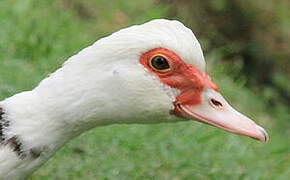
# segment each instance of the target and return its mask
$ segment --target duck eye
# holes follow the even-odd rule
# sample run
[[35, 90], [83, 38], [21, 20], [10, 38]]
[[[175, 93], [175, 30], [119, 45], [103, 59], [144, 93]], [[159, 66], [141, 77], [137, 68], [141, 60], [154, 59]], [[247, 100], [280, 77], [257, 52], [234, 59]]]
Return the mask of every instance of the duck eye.
[[152, 57], [150, 61], [150, 65], [155, 71], [162, 72], [166, 72], [170, 70], [171, 69], [168, 61], [167, 58], [161, 55], [157, 55], [153, 57]]

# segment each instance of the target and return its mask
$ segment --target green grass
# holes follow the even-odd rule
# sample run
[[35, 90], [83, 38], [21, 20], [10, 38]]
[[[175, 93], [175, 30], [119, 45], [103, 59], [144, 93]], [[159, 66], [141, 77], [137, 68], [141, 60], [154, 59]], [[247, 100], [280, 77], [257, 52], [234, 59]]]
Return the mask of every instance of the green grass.
[[[170, 179], [288, 179], [290, 175], [290, 137], [289, 108], [281, 105], [273, 107], [266, 106], [262, 94], [246, 89], [243, 85], [247, 77], [239, 76], [239, 68], [219, 63], [219, 55], [216, 51], [206, 54], [209, 65], [209, 70], [220, 87], [222, 92], [236, 108], [248, 115], [264, 126], [270, 133], [271, 141], [267, 144], [263, 144], [248, 138], [226, 133], [220, 130], [194, 122], [185, 122], [173, 124], [143, 125], [116, 125], [96, 128], [75, 139], [65, 146], [50, 160], [33, 174], [32, 180], [58, 179]], [[1, 0], [0, 5], [0, 97], [4, 98], [19, 92], [33, 88], [38, 82], [60, 66], [67, 58], [101, 37], [109, 34], [122, 27], [136, 23], [142, 23], [150, 19], [165, 17], [167, 8], [148, 0], [132, 1], [114, 1], [96, 0], [84, 1], [52, 0], [48, 1], [26, 0]]]

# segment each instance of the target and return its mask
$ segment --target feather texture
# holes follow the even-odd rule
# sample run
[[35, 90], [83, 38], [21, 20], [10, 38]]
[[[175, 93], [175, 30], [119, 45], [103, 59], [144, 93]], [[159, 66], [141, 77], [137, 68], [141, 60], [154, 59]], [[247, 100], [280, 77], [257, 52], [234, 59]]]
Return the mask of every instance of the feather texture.
[[[177, 90], [164, 85], [157, 79], [148, 73], [139, 62], [140, 55], [151, 49], [161, 47], [169, 49], [177, 53], [185, 61], [204, 71], [205, 65], [203, 54], [199, 44], [193, 33], [180, 22], [160, 19], [151, 21], [142, 25], [136, 25], [119, 31], [99, 40], [67, 60], [62, 67], [41, 82], [35, 89], [15, 95], [0, 102], [2, 110], [2, 119], [10, 123], [7, 127], [2, 124], [1, 133], [4, 139], [0, 146], [0, 179], [23, 179], [51, 157], [63, 144], [86, 130], [97, 126], [118, 123], [154, 123], [181, 120], [169, 114], [169, 110], [173, 108], [172, 102], [177, 94]], [[14, 140], [9, 143], [4, 142], [10, 139]]]

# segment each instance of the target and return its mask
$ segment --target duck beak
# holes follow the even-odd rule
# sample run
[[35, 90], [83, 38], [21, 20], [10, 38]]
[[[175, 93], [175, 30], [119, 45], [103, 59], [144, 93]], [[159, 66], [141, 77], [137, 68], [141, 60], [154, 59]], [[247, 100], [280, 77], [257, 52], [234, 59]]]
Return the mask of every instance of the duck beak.
[[262, 127], [258, 125], [250, 119], [237, 111], [229, 105], [225, 99], [221, 95], [221, 94], [214, 90], [210, 89], [207, 89], [202, 92], [201, 97], [201, 103], [196, 105], [175, 104], [176, 108], [175, 111], [178, 111], [178, 115], [187, 118], [191, 119], [195, 119], [199, 121], [222, 129], [233, 133], [251, 137], [262, 142], [266, 142], [270, 139], [267, 133]]

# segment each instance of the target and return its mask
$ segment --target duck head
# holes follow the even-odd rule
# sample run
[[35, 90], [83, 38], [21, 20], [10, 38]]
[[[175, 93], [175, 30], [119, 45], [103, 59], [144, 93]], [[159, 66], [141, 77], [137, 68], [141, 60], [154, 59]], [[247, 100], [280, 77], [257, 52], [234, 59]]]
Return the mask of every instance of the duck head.
[[211, 81], [210, 77], [191, 64], [186, 62], [171, 50], [160, 48], [156, 48], [145, 53], [140, 57], [140, 62], [152, 75], [157, 76], [161, 83], [172, 88], [176, 89], [177, 93], [174, 98], [175, 99], [172, 103], [175, 107], [169, 112], [173, 115], [188, 119], [196, 120], [200, 122], [214, 126], [230, 132], [251, 137], [264, 142], [268, 141], [268, 136], [265, 130], [261, 127], [257, 125], [250, 119], [232, 108], [219, 92], [218, 87]]
[[230, 132], [251, 137], [264, 142], [268, 140], [268, 136], [265, 130], [230, 106], [220, 93], [218, 87], [211, 80], [205, 71], [205, 62], [200, 45], [192, 31], [178, 21], [160, 20], [154, 20], [147, 23], [123, 29], [107, 37], [101, 39], [70, 58], [62, 67], [45, 79], [33, 90], [17, 94], [0, 102], [1, 134], [1, 150], [3, 162], [10, 162], [0, 164], [0, 176], [6, 179], [23, 178], [52, 156], [63, 144], [86, 130], [98, 126], [119, 123], [149, 123], [172, 122], [187, 120], [199, 121], [222, 129]]
[[[62, 97], [55, 100], [51, 114], [57, 114], [55, 109], [70, 114], [68, 122], [75, 118], [78, 126], [82, 122], [76, 119], [82, 119], [89, 124], [138, 123], [148, 123], [171, 122], [186, 120], [196, 120], [222, 129], [230, 132], [251, 137], [264, 142], [268, 140], [268, 136], [265, 130], [250, 119], [232, 108], [219, 92], [218, 87], [205, 72], [205, 63], [200, 44], [190, 29], [186, 28], [183, 24], [177, 21], [163, 20], [154, 20], [142, 25], [138, 25], [123, 29], [107, 37], [101, 39], [68, 60], [61, 69], [54, 73], [37, 87], [36, 92], [45, 91], [46, 97]], [[56, 108], [57, 101], [64, 101], [58, 104]]]

